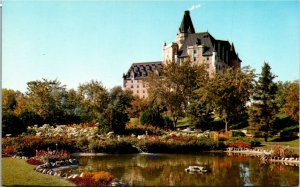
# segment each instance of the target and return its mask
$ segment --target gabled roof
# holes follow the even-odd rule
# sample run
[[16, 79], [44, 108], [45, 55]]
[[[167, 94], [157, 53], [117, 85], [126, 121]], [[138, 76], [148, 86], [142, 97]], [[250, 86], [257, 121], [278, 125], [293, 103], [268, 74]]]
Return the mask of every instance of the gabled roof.
[[[181, 47], [178, 52], [178, 56], [179, 58], [183, 58], [188, 56], [187, 51], [189, 46], [199, 45], [203, 45], [203, 56], [210, 56], [215, 51], [219, 53], [221, 53], [222, 49], [224, 49], [224, 51], [229, 51], [229, 59], [238, 59], [241, 63], [241, 61], [238, 57], [235, 51], [233, 44], [232, 45], [227, 41], [221, 40], [217, 40], [208, 32], [202, 32], [200, 33], [188, 34]], [[221, 56], [221, 54], [218, 55]]]
[[207, 32], [204, 32], [200, 33], [188, 34], [187, 38], [184, 40], [183, 44], [179, 50], [180, 57], [184, 57], [188, 56], [187, 52], [187, 48], [190, 46], [199, 45], [203, 45], [204, 47], [204, 54], [202, 55], [212, 55], [214, 48], [215, 39]]
[[131, 79], [131, 76], [130, 78], [132, 71], [134, 74], [134, 79], [141, 79], [145, 77], [147, 77], [150, 72], [153, 72], [158, 69], [162, 67], [162, 61], [156, 61], [152, 62], [143, 62], [133, 63], [126, 74], [123, 74], [123, 79]]
[[184, 14], [182, 21], [179, 28], [179, 32], [182, 33], [195, 33], [195, 30], [190, 16], [190, 12], [189, 11], [185, 11]]

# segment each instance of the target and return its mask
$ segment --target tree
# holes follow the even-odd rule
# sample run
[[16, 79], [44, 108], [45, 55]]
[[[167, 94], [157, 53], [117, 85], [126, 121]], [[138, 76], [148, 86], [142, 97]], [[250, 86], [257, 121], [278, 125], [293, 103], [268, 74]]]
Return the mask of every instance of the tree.
[[206, 84], [201, 87], [197, 90], [197, 94], [198, 94], [203, 103], [207, 103], [208, 109], [212, 109], [215, 115], [224, 121], [225, 125], [225, 130], [226, 132], [235, 119], [246, 111], [246, 103], [250, 100], [250, 96], [252, 93], [254, 85], [254, 71], [249, 68], [250, 67], [246, 67], [241, 70], [237, 68], [235, 69], [230, 68], [226, 69], [223, 73], [217, 74], [212, 78], [208, 80]]
[[202, 69], [201, 66], [195, 65], [194, 66], [190, 60], [186, 60], [180, 63], [178, 63], [173, 61], [168, 63], [163, 68], [155, 73], [150, 74], [150, 75], [145, 81], [148, 87], [149, 99], [151, 104], [162, 105], [162, 108], [166, 107], [168, 115], [171, 116], [173, 123], [173, 128], [176, 129], [176, 124], [179, 118], [186, 115], [187, 108], [194, 90], [197, 88], [197, 80]]
[[4, 89], [6, 88], [2, 89], [2, 110], [3, 112], [10, 111], [14, 111], [15, 108], [17, 103], [16, 100], [16, 92], [14, 90], [10, 89]]
[[138, 97], [139, 96], [134, 96], [131, 103], [131, 107], [128, 107], [126, 111], [127, 111], [128, 115], [132, 118], [139, 118], [144, 111], [148, 108], [148, 103], [146, 99]]
[[140, 120], [142, 125], [151, 125], [159, 127], [164, 127], [165, 124], [164, 119], [160, 112], [155, 108], [149, 108], [147, 109], [142, 113], [141, 118]]
[[82, 118], [86, 121], [92, 121], [96, 119], [100, 114], [104, 112], [108, 105], [109, 101], [109, 94], [107, 90], [102, 84], [101, 82], [92, 80], [92, 81], [88, 83], [82, 84], [79, 87], [78, 92], [80, 99], [80, 104], [81, 106], [79, 111], [82, 115]]
[[283, 106], [283, 111], [294, 120], [297, 121], [299, 121], [299, 81], [297, 80], [293, 82], [288, 86], [288, 87], [285, 93], [285, 99], [286, 103]]
[[99, 115], [98, 126], [99, 131], [102, 133], [108, 132], [109, 130], [113, 130], [115, 134], [123, 134], [125, 130], [125, 124], [129, 121], [129, 117], [127, 113], [126, 112], [126, 107], [130, 107], [132, 99], [132, 93], [128, 91], [123, 91], [121, 87], [115, 87], [110, 91], [109, 96], [109, 103], [107, 108], [105, 109], [103, 113]]
[[26, 131], [26, 128], [22, 122], [12, 111], [7, 111], [9, 112], [4, 112], [2, 115], [2, 136], [9, 134], [13, 136], [14, 136]]
[[276, 84], [273, 81], [276, 76], [272, 74], [270, 65], [268, 63], [264, 63], [261, 74], [259, 77], [255, 90], [253, 97], [253, 102], [251, 107], [249, 111], [249, 121], [250, 125], [256, 127], [256, 128], [265, 132], [265, 141], [267, 141], [268, 136], [270, 129], [271, 126], [275, 119], [275, 115], [276, 115], [278, 110], [275, 99], [277, 88]]
[[28, 98], [27, 107], [27, 111], [31, 111], [44, 118], [45, 123], [60, 123], [60, 121], [63, 116], [62, 102], [65, 94], [65, 86], [62, 86], [60, 82], [57, 80], [52, 80], [42, 79], [42, 81], [36, 80], [38, 81], [31, 81], [27, 83], [28, 87], [27, 88], [27, 100]]
[[81, 117], [83, 118], [85, 114], [81, 113], [80, 97], [78, 93], [73, 89], [71, 89], [67, 91], [64, 97], [62, 105], [64, 113], [65, 119], [64, 118], [65, 123], [77, 123], [81, 122]]
[[277, 106], [280, 109], [282, 109], [284, 104], [286, 103], [286, 98], [285, 100], [287, 90], [291, 83], [290, 81], [282, 82], [283, 81], [279, 81], [276, 83], [277, 89], [275, 99]]

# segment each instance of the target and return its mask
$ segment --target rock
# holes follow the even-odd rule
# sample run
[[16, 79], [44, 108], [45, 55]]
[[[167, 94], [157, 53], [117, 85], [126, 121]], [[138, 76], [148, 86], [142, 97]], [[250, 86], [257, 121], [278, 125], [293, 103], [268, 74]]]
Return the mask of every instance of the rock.
[[207, 172], [208, 170], [201, 166], [190, 166], [184, 170], [187, 172]]
[[47, 174], [45, 173], [49, 170], [45, 169], [42, 171], [43, 174]]

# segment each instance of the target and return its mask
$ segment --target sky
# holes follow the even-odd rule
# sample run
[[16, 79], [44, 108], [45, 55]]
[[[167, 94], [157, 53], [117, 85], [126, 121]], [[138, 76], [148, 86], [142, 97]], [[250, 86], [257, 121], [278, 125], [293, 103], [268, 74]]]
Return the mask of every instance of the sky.
[[189, 10], [196, 32], [203, 32], [208, 31], [215, 39], [226, 40], [234, 43], [235, 49], [238, 53], [244, 67], [249, 65], [259, 73], [264, 62], [269, 62], [273, 73], [278, 76], [275, 81], [292, 81], [299, 78], [300, 38], [300, 1], [295, 1], [167, 1], [109, 1], [33, 0], [29, 1], [15, 0], [3, 0], [2, 9], [2, 87], [26, 92], [28, 82], [45, 78], [50, 80], [57, 79], [69, 89], [77, 89], [79, 85], [94, 80], [101, 81], [107, 89], [123, 84], [122, 74], [127, 72], [132, 63], [137, 62], [158, 61], [162, 60], [162, 50], [164, 42], [169, 43], [174, 41], [185, 10]]

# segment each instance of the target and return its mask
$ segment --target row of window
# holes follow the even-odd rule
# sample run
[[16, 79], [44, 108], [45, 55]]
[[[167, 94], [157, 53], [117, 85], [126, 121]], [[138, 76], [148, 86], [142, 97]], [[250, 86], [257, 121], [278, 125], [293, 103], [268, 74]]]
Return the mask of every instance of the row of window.
[[[197, 58], [195, 57], [193, 59], [195, 63], [197, 60]], [[207, 57], [206, 60], [209, 60], [209, 57]]]
[[[139, 91], [138, 89], [136, 93], [137, 93], [138, 95]], [[145, 93], [145, 90], [143, 90], [143, 93]]]
[[[131, 88], [134, 88], [134, 85], [131, 85]], [[139, 85], [137, 85], [137, 88], [139, 88]], [[145, 85], [143, 85], [143, 88], [145, 88]], [[126, 85], [125, 86], [126, 88]]]

